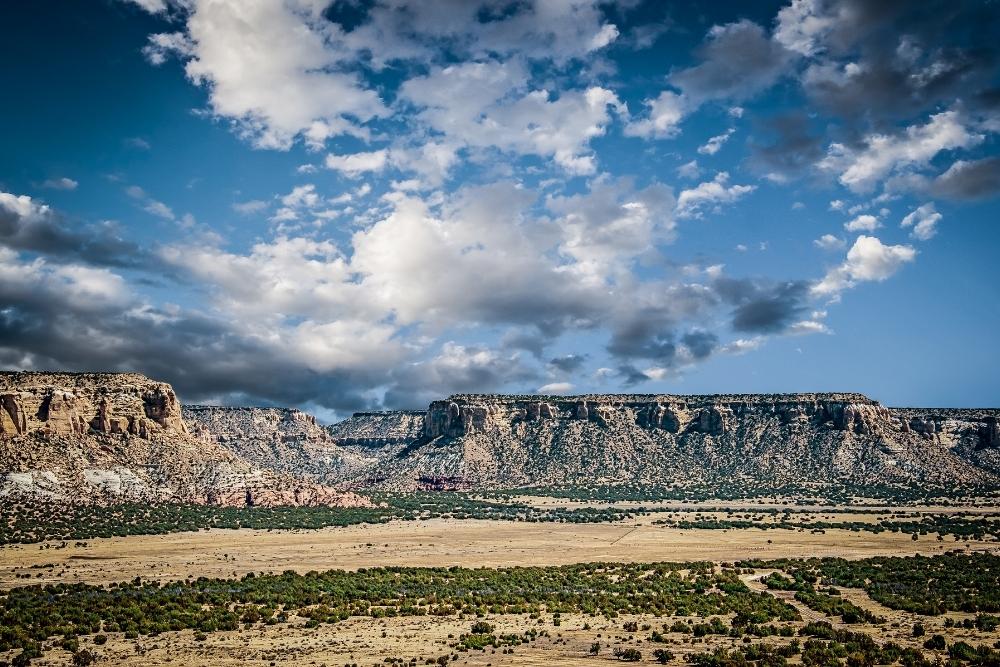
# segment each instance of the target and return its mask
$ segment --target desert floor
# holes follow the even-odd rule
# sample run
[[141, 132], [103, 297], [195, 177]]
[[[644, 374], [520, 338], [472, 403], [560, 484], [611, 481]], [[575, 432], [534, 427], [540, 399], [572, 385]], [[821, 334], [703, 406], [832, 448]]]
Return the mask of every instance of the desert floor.
[[[496, 635], [537, 630], [541, 636], [506, 653], [504, 648], [459, 652], [450, 647], [462, 633], [467, 633], [475, 619], [454, 617], [435, 618], [421, 617], [377, 619], [353, 618], [335, 625], [324, 625], [311, 629], [294, 619], [288, 624], [212, 633], [199, 642], [191, 631], [165, 633], [159, 636], [127, 640], [119, 633], [111, 633], [107, 644], [94, 648], [89, 638], [81, 643], [101, 655], [101, 663], [142, 667], [179, 664], [192, 667], [218, 667], [240, 665], [378, 666], [388, 664], [425, 664], [442, 656], [454, 656], [448, 664], [485, 666], [504, 665], [595, 665], [617, 662], [611, 653], [615, 647], [640, 649], [644, 664], [654, 663], [653, 650], [664, 647], [676, 655], [671, 664], [681, 664], [685, 655], [719, 647], [739, 647], [742, 640], [716, 636], [700, 638], [666, 632], [667, 643], [649, 642], [650, 632], [671, 624], [674, 618], [626, 615], [612, 620], [582, 615], [562, 615], [558, 626], [552, 615], [542, 614], [538, 619], [522, 615], [492, 615], [486, 620], [496, 626]], [[895, 641], [903, 646], [919, 648], [923, 640], [911, 636], [912, 624], [919, 620], [927, 627], [928, 634], [943, 633], [950, 643], [961, 639], [975, 643], [991, 643], [1000, 638], [1000, 632], [987, 633], [944, 627], [945, 616], [930, 619], [888, 609], [870, 600], [862, 591], [845, 590], [846, 597], [886, 617], [890, 622], [877, 626], [832, 624], [859, 632], [867, 632], [880, 641]], [[56, 648], [33, 665], [71, 665], [69, 653]], [[782, 592], [772, 592], [793, 604], [804, 616], [798, 627], [819, 615]], [[627, 621], [635, 621], [641, 629], [630, 634], [622, 628]], [[757, 581], [758, 574], [746, 578], [753, 589], [767, 590]], [[787, 638], [772, 637], [765, 641], [779, 646], [791, 640]], [[602, 644], [598, 656], [589, 655], [594, 642]], [[958, 619], [972, 617], [968, 614], [953, 613], [947, 616]]]
[[[438, 519], [302, 531], [218, 530], [188, 533], [86, 540], [85, 545], [52, 543], [0, 547], [0, 588], [55, 582], [105, 583], [136, 578], [165, 581], [198, 577], [236, 577], [251, 572], [313, 571], [394, 565], [492, 567], [527, 565], [552, 565], [598, 561], [640, 562], [661, 561], [732, 561], [749, 558], [832, 556], [859, 558], [880, 555], [934, 554], [957, 548], [972, 550], [1000, 550], [996, 542], [957, 542], [951, 537], [922, 536], [916, 541], [904, 533], [827, 530], [822, 533], [777, 529], [684, 530], [651, 524], [670, 515], [659, 513], [628, 522], [587, 524]], [[849, 521], [873, 520], [877, 517], [853, 514], [842, 517]], [[682, 513], [675, 518], [692, 518], [690, 513]], [[833, 512], [823, 518], [840, 519]]]

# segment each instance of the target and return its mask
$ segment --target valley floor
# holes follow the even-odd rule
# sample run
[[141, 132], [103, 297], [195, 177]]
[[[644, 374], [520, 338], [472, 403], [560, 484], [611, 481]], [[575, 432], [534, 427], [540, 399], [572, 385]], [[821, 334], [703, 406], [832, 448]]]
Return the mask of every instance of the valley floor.
[[[589, 614], [491, 614], [487, 617], [497, 636], [539, 634], [512, 649], [486, 646], [484, 650], [455, 650], [456, 638], [465, 634], [476, 619], [470, 616], [380, 618], [354, 617], [338, 623], [310, 627], [294, 617], [287, 623], [213, 632], [201, 636], [190, 630], [127, 639], [120, 633], [111, 633], [106, 644], [94, 647], [92, 637], [81, 642], [101, 656], [101, 664], [147, 667], [181, 664], [190, 667], [226, 667], [240, 665], [315, 665], [323, 667], [339, 665], [436, 664], [441, 657], [450, 665], [499, 666], [598, 665], [616, 661], [612, 649], [633, 648], [641, 653], [643, 664], [655, 663], [654, 650], [666, 649], [673, 655], [670, 664], [682, 665], [694, 654], [704, 654], [720, 648], [747, 650], [747, 640], [723, 635], [694, 636], [667, 630], [673, 621], [690, 619], [627, 613], [612, 619]], [[983, 631], [960, 627], [962, 621], [976, 619], [976, 614], [954, 612], [932, 617], [891, 609], [870, 599], [863, 590], [842, 589], [843, 598], [882, 617], [880, 624], [845, 624], [813, 610], [796, 600], [790, 592], [770, 590], [760, 582], [761, 571], [740, 577], [752, 590], [784, 600], [801, 614], [802, 620], [783, 624], [798, 632], [811, 622], [830, 623], [834, 629], [864, 633], [879, 643], [894, 642], [903, 648], [921, 651], [928, 660], [948, 653], [928, 650], [924, 647], [925, 636], [913, 637], [913, 624], [925, 625], [927, 634], [941, 634], [949, 645], [959, 642], [989, 646], [1000, 640], [1000, 630]], [[72, 666], [71, 653], [55, 647], [32, 665]], [[763, 642], [775, 648], [803, 640], [772, 636]], [[600, 645], [598, 656], [590, 654], [595, 643]], [[650, 633], [662, 630], [661, 638], [653, 640]], [[801, 664], [797, 656], [793, 656], [789, 664]]]
[[[883, 555], [938, 554], [957, 547], [970, 551], [1000, 550], [1000, 544], [991, 541], [956, 542], [953, 536], [920, 535], [915, 542], [909, 533], [856, 531], [837, 529], [815, 532], [804, 529], [682, 529], [652, 523], [671, 515], [656, 513], [633, 521], [609, 523], [585, 523], [523, 522], [440, 518], [310, 530], [278, 531], [213, 529], [209, 531], [6, 546], [0, 547], [0, 588], [49, 583], [107, 583], [135, 579], [166, 581], [200, 577], [235, 577], [250, 573], [303, 572], [385, 566], [445, 566], [490, 567], [567, 564], [599, 561], [632, 562], [733, 561], [752, 558], [765, 559], [836, 556], [854, 559]], [[879, 515], [830, 513], [820, 517], [873, 522]]]

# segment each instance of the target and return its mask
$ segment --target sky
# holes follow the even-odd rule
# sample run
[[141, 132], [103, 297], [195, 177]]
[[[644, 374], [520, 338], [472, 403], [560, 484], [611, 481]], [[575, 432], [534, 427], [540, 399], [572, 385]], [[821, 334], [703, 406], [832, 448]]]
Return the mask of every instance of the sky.
[[329, 422], [361, 409], [419, 408], [450, 393], [728, 393], [857, 391], [894, 406], [1000, 406], [1000, 197], [1000, 3], [993, 1], [810, 0], [694, 3], [569, 0], [67, 0], [2, 4], [0, 52], [0, 368], [36, 370], [138, 371], [173, 384], [184, 402], [302, 406]]

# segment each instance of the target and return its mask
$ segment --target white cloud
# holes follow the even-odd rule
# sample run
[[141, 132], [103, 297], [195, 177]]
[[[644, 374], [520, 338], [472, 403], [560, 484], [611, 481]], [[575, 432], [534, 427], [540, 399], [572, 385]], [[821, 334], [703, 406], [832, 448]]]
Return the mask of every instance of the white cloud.
[[43, 188], [59, 190], [75, 190], [78, 186], [78, 182], [70, 178], [64, 177], [60, 177], [62, 178], [48, 179], [41, 184]]
[[676, 136], [679, 132], [679, 124], [689, 110], [689, 106], [684, 96], [670, 91], [666, 90], [661, 92], [657, 98], [646, 100], [645, 104], [648, 109], [647, 115], [643, 119], [630, 121], [625, 127], [624, 134], [628, 136], [647, 138], [670, 138]]
[[98, 312], [111, 308], [125, 307], [132, 298], [125, 279], [109, 270], [94, 268], [76, 264], [53, 265], [40, 258], [27, 262], [21, 261], [15, 251], [0, 247], [0, 296], [6, 304], [16, 300], [12, 295], [29, 293], [34, 294], [36, 298], [51, 299], [51, 303], [43, 301], [47, 307], [64, 302], [72, 304], [71, 308], [80, 311]]
[[325, 165], [328, 169], [339, 171], [351, 177], [356, 177], [366, 172], [376, 172], [381, 170], [386, 166], [388, 154], [385, 149], [368, 152], [361, 152], [353, 154], [340, 155], [330, 154], [326, 156]]
[[699, 166], [696, 160], [692, 160], [677, 168], [677, 172], [680, 177], [687, 179], [695, 179], [700, 175], [701, 171]]
[[184, 59], [186, 75], [196, 84], [207, 87], [212, 113], [236, 122], [241, 134], [262, 148], [288, 149], [297, 136], [308, 136], [308, 142], [314, 144], [341, 133], [366, 134], [359, 124], [386, 113], [377, 94], [363, 85], [355, 75], [340, 71], [343, 53], [334, 48], [329, 24], [323, 17], [324, 5], [306, 0], [291, 0], [287, 3], [245, 2], [237, 0], [200, 0], [184, 5], [188, 10], [185, 35], [153, 36], [147, 53], [154, 62], [162, 60], [170, 49]]
[[168, 220], [175, 220], [175, 215], [172, 209], [161, 201], [150, 199], [144, 204], [144, 210], [153, 215]]
[[0, 192], [0, 209], [5, 209], [9, 211], [19, 218], [31, 222], [36, 221], [48, 215], [51, 211], [50, 206], [34, 201], [31, 196], [25, 195], [15, 195], [11, 193], [4, 192]]
[[574, 259], [573, 269], [587, 284], [600, 285], [612, 275], [627, 281], [634, 261], [648, 252], [655, 245], [673, 241], [675, 225], [671, 214], [674, 206], [673, 194], [666, 186], [654, 185], [636, 193], [628, 180], [611, 182], [594, 184], [589, 193], [562, 197], [550, 197], [547, 201], [547, 208], [560, 216], [556, 221], [562, 232], [563, 238], [559, 248], [561, 254]]
[[[590, 174], [596, 172], [596, 162], [589, 148], [590, 139], [604, 134], [612, 119], [610, 109], [623, 114], [626, 108], [612, 91], [601, 87], [562, 91], [556, 100], [548, 90], [526, 90], [527, 72], [521, 64], [492, 62], [468, 63], [433, 69], [427, 76], [410, 79], [401, 86], [399, 97], [419, 107], [417, 118], [434, 130], [463, 145], [551, 157], [563, 168], [573, 174]], [[449, 159], [455, 154], [451, 148]]]
[[876, 237], [860, 235], [847, 254], [846, 260], [840, 265], [830, 270], [822, 280], [813, 286], [812, 291], [817, 296], [837, 296], [841, 291], [853, 287], [860, 282], [885, 280], [894, 274], [904, 265], [914, 260], [917, 253], [913, 247], [906, 245], [885, 245]]
[[731, 128], [725, 132], [725, 133], [711, 137], [704, 145], [700, 146], [697, 150], [698, 153], [708, 155], [715, 155], [721, 148], [735, 131], [735, 130]]
[[848, 222], [844, 224], [844, 229], [849, 232], [866, 231], [873, 231], [881, 226], [877, 217], [869, 214], [863, 214], [857, 216]]
[[160, 13], [166, 11], [167, 7], [168, 7], [167, 0], [126, 0], [140, 7], [150, 13]]
[[913, 227], [912, 236], [920, 240], [927, 240], [935, 236], [937, 231], [936, 226], [943, 216], [936, 211], [934, 203], [932, 202], [923, 205], [912, 211], [902, 219], [900, 226], [903, 228]]
[[588, 45], [588, 51], [594, 51], [603, 48], [613, 42], [619, 35], [619, 31], [615, 25], [611, 24], [604, 24], [601, 28], [599, 32], [592, 37]]
[[573, 391], [574, 385], [568, 382], [553, 382], [542, 386], [537, 389], [536, 393], [541, 394], [554, 394], [558, 395], [567, 394]]
[[721, 353], [737, 355], [744, 354], [759, 348], [764, 344], [766, 338], [762, 336], [757, 336], [747, 339], [737, 339], [723, 346], [720, 350]]
[[814, 320], [804, 320], [792, 324], [786, 332], [790, 335], [804, 335], [820, 333], [830, 333], [829, 329], [825, 323]]
[[822, 50], [821, 40], [837, 23], [836, 18], [825, 12], [826, 4], [819, 0], [794, 0], [782, 9], [777, 14], [777, 24], [774, 31], [774, 40], [790, 50], [805, 56], [815, 55]]
[[711, 209], [723, 204], [733, 203], [755, 190], [757, 186], [747, 185], [737, 185], [727, 186], [729, 176], [728, 172], [718, 172], [716, 176], [712, 181], [704, 182], [692, 189], [683, 190], [678, 197], [677, 208], [677, 218], [696, 218], [703, 216], [705, 209]]
[[923, 166], [942, 151], [974, 146], [983, 140], [983, 135], [969, 132], [957, 111], [948, 111], [933, 115], [926, 124], [909, 126], [902, 134], [895, 135], [875, 134], [867, 136], [862, 149], [853, 149], [838, 142], [830, 145], [827, 155], [818, 165], [821, 170], [839, 173], [839, 182], [855, 192], [869, 192], [882, 179], [898, 169]]
[[243, 215], [250, 215], [261, 212], [268, 207], [268, 202], [261, 200], [251, 200], [244, 202], [237, 202], [232, 204], [233, 210]]
[[831, 234], [826, 234], [813, 241], [814, 245], [824, 250], [837, 250], [842, 248], [846, 245], [844, 240]]

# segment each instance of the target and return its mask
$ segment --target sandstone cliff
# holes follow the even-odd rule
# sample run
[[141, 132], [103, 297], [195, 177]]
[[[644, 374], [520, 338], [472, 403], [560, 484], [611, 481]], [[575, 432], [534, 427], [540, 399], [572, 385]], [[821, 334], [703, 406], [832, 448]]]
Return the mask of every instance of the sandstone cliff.
[[675, 395], [594, 395], [573, 397], [460, 395], [432, 403], [424, 417], [422, 434], [406, 444], [384, 443], [379, 463], [355, 483], [388, 488], [442, 487], [487, 488], [563, 483], [611, 483], [631, 481], [654, 484], [733, 479], [761, 482], [927, 482], [952, 485], [1000, 483], [1000, 441], [996, 410], [920, 410], [887, 408], [861, 394], [824, 394], [679, 396]]
[[225, 407], [196, 405], [183, 407], [183, 416], [193, 435], [201, 441], [232, 452], [255, 466], [320, 481], [335, 482], [368, 462], [364, 456], [342, 449], [326, 427], [318, 424], [315, 417], [295, 409], [267, 407]]
[[424, 432], [425, 411], [388, 411], [384, 412], [356, 412], [348, 419], [328, 427], [329, 434], [341, 445], [354, 445], [368, 447], [383, 447], [388, 445], [407, 444], [421, 437]]
[[171, 386], [136, 374], [0, 372], [0, 497], [32, 497], [71, 502], [168, 501], [230, 505], [364, 504], [366, 499], [252, 465], [233, 451], [191, 434], [184, 420], [181, 406]]
[[630, 482], [653, 485], [688, 483], [930, 483], [943, 485], [1000, 484], [1000, 410], [889, 409], [860, 394], [715, 395], [709, 396], [651, 395], [521, 396], [459, 395], [431, 403], [427, 411], [359, 413], [333, 427], [320, 426], [312, 416], [293, 409], [181, 406], [170, 386], [133, 374], [0, 373], [0, 498], [13, 495], [99, 502], [168, 500], [232, 505], [363, 504], [365, 499], [333, 489], [483, 489], [552, 484], [610, 484]]

